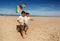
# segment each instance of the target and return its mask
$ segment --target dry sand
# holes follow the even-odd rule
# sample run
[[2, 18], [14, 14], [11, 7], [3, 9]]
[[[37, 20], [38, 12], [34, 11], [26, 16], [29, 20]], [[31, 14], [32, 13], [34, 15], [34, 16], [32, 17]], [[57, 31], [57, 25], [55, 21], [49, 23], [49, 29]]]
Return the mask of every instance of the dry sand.
[[60, 41], [60, 18], [58, 17], [33, 17], [31, 18], [35, 20], [34, 21], [30, 21], [29, 26], [28, 34], [27, 35], [23, 35], [25, 36], [25, 40], [24, 38], [23, 40], [20, 34], [21, 33], [18, 33], [16, 29], [16, 25], [18, 24], [16, 20], [18, 17], [19, 16], [0, 16], [0, 41]]

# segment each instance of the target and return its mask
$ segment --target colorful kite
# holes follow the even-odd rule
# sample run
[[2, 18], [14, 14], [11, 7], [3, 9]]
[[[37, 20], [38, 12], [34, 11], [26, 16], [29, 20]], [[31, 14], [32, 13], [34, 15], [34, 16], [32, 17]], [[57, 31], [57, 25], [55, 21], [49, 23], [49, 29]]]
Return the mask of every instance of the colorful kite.
[[21, 7], [26, 7], [27, 4], [25, 3], [21, 5], [23, 6]]
[[16, 13], [18, 13], [23, 9], [25, 8], [27, 4], [25, 3], [21, 5], [18, 5], [16, 8]]
[[16, 13], [18, 13], [22, 10], [22, 6], [17, 6], [16, 9]]

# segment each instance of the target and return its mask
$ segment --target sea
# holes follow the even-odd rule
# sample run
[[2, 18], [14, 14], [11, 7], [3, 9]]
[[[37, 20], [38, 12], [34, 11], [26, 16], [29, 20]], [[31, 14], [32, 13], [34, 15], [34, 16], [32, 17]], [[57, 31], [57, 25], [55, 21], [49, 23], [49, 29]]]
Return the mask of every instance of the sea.
[[[34, 15], [29, 15], [32, 17], [60, 17], [60, 16], [46, 16]], [[0, 14], [0, 16], [20, 16], [20, 15], [8, 14]]]

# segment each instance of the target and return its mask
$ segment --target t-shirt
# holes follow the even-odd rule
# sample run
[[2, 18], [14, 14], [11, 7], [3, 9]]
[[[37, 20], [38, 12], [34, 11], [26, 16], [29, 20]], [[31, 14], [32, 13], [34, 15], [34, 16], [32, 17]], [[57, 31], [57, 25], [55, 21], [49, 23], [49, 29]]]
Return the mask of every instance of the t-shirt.
[[28, 23], [31, 18], [26, 16], [25, 17], [25, 23], [28, 24]]
[[18, 21], [22, 23], [19, 24], [24, 25], [25, 21], [24, 18], [26, 17], [20, 16], [19, 16], [17, 20], [20, 20]]

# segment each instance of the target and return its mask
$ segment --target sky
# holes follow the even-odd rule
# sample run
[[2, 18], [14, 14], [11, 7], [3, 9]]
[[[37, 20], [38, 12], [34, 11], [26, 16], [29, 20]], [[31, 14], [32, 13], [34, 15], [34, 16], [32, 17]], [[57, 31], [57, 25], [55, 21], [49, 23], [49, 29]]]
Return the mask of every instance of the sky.
[[31, 14], [29, 15], [33, 15], [46, 16], [60, 16], [60, 0], [0, 0], [0, 14], [9, 14], [16, 15], [20, 15], [21, 12], [17, 14], [16, 13], [16, 6], [19, 5], [26, 3], [27, 4], [26, 8], [22, 9], [25, 10], [29, 10], [27, 11]]

